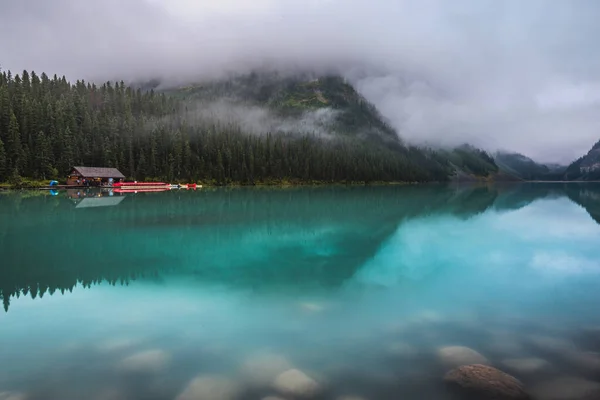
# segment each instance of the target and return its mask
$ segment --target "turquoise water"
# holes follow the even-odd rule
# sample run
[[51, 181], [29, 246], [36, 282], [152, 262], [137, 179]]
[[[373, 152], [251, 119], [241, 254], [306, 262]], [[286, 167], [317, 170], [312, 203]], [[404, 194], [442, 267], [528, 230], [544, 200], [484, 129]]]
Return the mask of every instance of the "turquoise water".
[[[600, 185], [526, 184], [509, 186], [470, 187], [454, 186], [344, 187], [277, 189], [212, 189], [119, 195], [106, 192], [0, 192], [0, 297], [6, 311], [0, 312], [0, 390], [28, 400], [177, 399], [192, 379], [201, 375], [227, 383], [229, 389], [196, 399], [259, 399], [281, 391], [272, 385], [278, 374], [293, 367], [315, 379], [321, 389], [316, 398], [335, 399], [347, 394], [367, 399], [449, 399], [440, 377], [451, 367], [439, 352], [445, 346], [467, 346], [481, 353], [491, 364], [516, 376], [542, 398], [547, 383], [566, 376], [580, 379], [581, 384], [594, 385], [600, 376], [600, 312]], [[532, 370], [516, 367], [514, 360], [543, 359], [545, 366]]]

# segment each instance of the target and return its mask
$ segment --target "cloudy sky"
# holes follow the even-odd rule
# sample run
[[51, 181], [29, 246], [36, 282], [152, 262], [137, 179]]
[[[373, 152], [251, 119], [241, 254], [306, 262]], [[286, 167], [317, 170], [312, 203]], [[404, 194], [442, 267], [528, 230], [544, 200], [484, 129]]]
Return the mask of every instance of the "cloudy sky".
[[591, 0], [295, 0], [0, 0], [0, 64], [5, 69], [65, 74], [69, 79], [142, 79], [156, 75], [177, 80], [196, 80], [263, 67], [338, 72], [345, 75], [393, 124], [404, 138], [417, 142], [452, 144], [466, 141], [492, 149], [516, 150], [545, 162], [569, 162], [583, 154], [600, 138], [600, 46], [596, 43], [600, 33], [600, 2]]

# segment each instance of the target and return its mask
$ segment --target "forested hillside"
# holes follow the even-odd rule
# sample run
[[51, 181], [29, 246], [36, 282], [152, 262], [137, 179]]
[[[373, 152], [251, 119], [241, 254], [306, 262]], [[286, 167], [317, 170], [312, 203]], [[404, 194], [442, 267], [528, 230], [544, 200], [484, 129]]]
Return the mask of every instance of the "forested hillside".
[[465, 144], [450, 150], [441, 151], [441, 156], [449, 160], [450, 163], [463, 173], [471, 174], [476, 176], [487, 177], [497, 173], [499, 170], [493, 158], [486, 152], [467, 144]]
[[[96, 85], [81, 81], [70, 84], [65, 78], [41, 76], [25, 71], [19, 76], [5, 70], [0, 76], [0, 181], [19, 181], [20, 177], [44, 179], [65, 177], [72, 165], [118, 167], [129, 179], [163, 179], [171, 181], [193, 180], [219, 184], [237, 183], [246, 184], [275, 181], [321, 182], [419, 181], [446, 180], [452, 171], [450, 166], [436, 154], [413, 147], [385, 145], [351, 137], [322, 138], [310, 133], [300, 135], [274, 131], [248, 135], [240, 125], [224, 122], [188, 120], [180, 100], [175, 97], [125, 86], [124, 82]], [[374, 122], [367, 121], [366, 125], [373, 126]]]
[[317, 78], [307, 74], [301, 74], [290, 76], [283, 76], [277, 73], [256, 73], [234, 76], [224, 80], [206, 82], [177, 88], [166, 89], [166, 93], [176, 97], [187, 103], [206, 105], [221, 101], [230, 106], [258, 106], [270, 111], [273, 118], [293, 122], [293, 130], [299, 132], [319, 128], [313, 124], [306, 124], [306, 120], [313, 120], [312, 116], [322, 115], [320, 128], [328, 133], [355, 138], [360, 137], [393, 146], [402, 144], [394, 128], [387, 124], [376, 108], [357, 92], [352, 86], [339, 76], [324, 76]]
[[497, 152], [494, 156], [496, 163], [503, 172], [524, 180], [556, 180], [557, 170], [551, 170], [548, 166], [536, 162], [530, 158], [519, 153], [503, 152]]

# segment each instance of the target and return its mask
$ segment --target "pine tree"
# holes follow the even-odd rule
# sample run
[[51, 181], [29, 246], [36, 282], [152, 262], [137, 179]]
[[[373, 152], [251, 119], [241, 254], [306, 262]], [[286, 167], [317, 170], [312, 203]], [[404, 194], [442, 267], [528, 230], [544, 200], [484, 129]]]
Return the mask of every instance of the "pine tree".
[[150, 177], [156, 177], [158, 176], [157, 165], [157, 160], [158, 156], [157, 151], [157, 144], [153, 134], [150, 140], [150, 155], [148, 169], [148, 173]]
[[51, 156], [51, 148], [47, 138], [43, 131], [39, 131], [35, 143], [34, 162], [36, 174], [36, 177], [40, 179], [47, 179], [53, 177], [53, 170]]
[[20, 170], [22, 158], [22, 148], [20, 136], [19, 128], [15, 114], [12, 111], [10, 115], [10, 120], [6, 142], [6, 150], [8, 161], [8, 167], [13, 175], [20, 175]]
[[3, 142], [0, 139], [0, 182], [5, 181], [7, 177], [6, 170], [7, 164], [7, 160]]
[[7, 140], [11, 111], [10, 100], [8, 90], [6, 86], [0, 86], [0, 140]]
[[166, 174], [167, 180], [171, 181], [175, 179], [175, 159], [172, 153], [168, 153], [167, 164], [167, 172]]
[[62, 144], [60, 153], [59, 154], [59, 161], [58, 166], [60, 173], [66, 173], [73, 167], [75, 160], [74, 141], [72, 133], [68, 126], [64, 130], [61, 135], [61, 140]]
[[144, 152], [145, 151], [141, 150], [139, 155], [137, 169], [135, 175], [137, 180], [142, 180], [148, 177], [149, 176], [147, 170], [147, 164]]

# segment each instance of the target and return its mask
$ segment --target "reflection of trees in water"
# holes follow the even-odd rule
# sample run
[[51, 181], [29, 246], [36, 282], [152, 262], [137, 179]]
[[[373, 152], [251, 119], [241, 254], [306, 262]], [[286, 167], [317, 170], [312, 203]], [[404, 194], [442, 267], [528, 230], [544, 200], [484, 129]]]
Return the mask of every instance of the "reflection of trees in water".
[[0, 246], [4, 264], [0, 271], [0, 295], [7, 310], [10, 297], [24, 295], [35, 297], [73, 289], [78, 284], [87, 287], [98, 283], [123, 284], [142, 277], [146, 279], [165, 273], [180, 273], [197, 280], [246, 287], [277, 285], [299, 290], [307, 285], [337, 286], [352, 276], [359, 267], [375, 253], [384, 241], [394, 233], [402, 222], [419, 216], [450, 214], [464, 218], [486, 211], [493, 205], [502, 209], [522, 207], [535, 199], [549, 195], [550, 190], [527, 185], [502, 188], [481, 186], [475, 187], [422, 186], [338, 187], [275, 189], [227, 189], [131, 195], [116, 207], [103, 207], [75, 210], [73, 204], [63, 195], [26, 197], [16, 194], [0, 195]]

